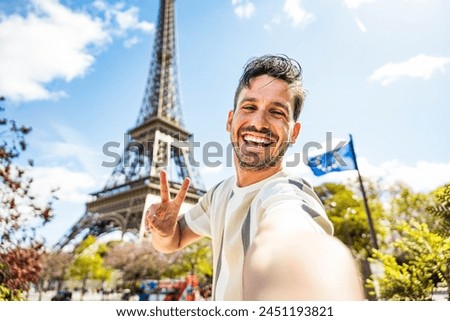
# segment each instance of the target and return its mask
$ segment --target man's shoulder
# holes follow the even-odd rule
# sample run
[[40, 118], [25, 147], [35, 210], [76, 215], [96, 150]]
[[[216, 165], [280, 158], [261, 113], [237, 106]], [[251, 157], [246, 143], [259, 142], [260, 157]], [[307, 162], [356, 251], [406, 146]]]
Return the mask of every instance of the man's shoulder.
[[277, 177], [275, 177], [262, 186], [259, 195], [260, 199], [263, 201], [286, 198], [288, 199], [292, 197], [296, 198], [300, 197], [307, 205], [314, 207], [318, 207], [324, 210], [322, 202], [316, 193], [311, 183], [307, 180], [301, 177], [289, 173], [283, 172]]
[[302, 177], [283, 171], [279, 175], [268, 181], [262, 186], [262, 189], [269, 190], [276, 187], [280, 187], [284, 185], [291, 186], [299, 189], [303, 191], [313, 192], [313, 187], [311, 183], [306, 179]]
[[310, 182], [303, 178], [295, 175], [283, 174], [267, 182], [260, 191], [259, 196], [259, 201], [262, 209], [268, 209], [276, 203], [278, 207], [281, 204], [288, 206], [296, 206], [304, 212], [310, 215], [323, 229], [327, 233], [331, 235], [333, 234], [333, 227], [326, 214], [325, 209], [321, 201]]

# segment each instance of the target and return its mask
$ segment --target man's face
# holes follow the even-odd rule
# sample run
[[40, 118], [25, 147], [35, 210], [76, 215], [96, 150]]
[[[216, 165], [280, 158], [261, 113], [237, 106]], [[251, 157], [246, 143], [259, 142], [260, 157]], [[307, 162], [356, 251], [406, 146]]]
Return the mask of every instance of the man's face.
[[286, 82], [266, 75], [253, 78], [250, 82], [249, 88], [244, 87], [239, 94], [235, 111], [230, 111], [228, 115], [227, 130], [230, 134], [239, 166], [243, 169], [258, 171], [276, 166], [280, 166], [282, 158], [290, 143], [294, 143], [299, 133], [301, 125], [293, 120], [293, 100]]

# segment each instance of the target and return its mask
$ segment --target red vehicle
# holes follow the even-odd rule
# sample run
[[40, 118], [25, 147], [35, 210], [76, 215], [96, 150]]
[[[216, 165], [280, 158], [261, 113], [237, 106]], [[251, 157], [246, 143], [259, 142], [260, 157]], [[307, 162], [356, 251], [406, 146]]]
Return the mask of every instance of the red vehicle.
[[197, 299], [195, 290], [198, 288], [198, 280], [196, 275], [188, 275], [184, 280], [176, 279], [151, 280], [143, 282], [141, 286], [142, 293], [138, 296], [140, 301], [181, 301], [179, 300], [194, 301]]

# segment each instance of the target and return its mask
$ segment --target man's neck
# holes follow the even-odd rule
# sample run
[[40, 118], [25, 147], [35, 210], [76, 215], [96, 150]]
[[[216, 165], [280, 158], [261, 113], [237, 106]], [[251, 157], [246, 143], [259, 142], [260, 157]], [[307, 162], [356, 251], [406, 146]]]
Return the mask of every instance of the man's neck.
[[245, 187], [261, 181], [277, 173], [282, 170], [281, 162], [278, 164], [269, 168], [257, 171], [253, 170], [248, 170], [241, 168], [235, 161], [236, 170], [237, 186], [241, 187]]

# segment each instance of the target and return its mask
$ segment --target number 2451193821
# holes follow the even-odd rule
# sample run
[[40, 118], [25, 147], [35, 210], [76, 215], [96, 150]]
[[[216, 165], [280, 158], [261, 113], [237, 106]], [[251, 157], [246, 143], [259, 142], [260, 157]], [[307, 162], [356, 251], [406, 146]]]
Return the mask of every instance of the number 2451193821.
[[333, 315], [332, 306], [268, 306], [270, 307], [263, 306], [259, 306], [259, 316], [286, 316], [284, 317], [291, 316], [328, 316], [332, 317]]

